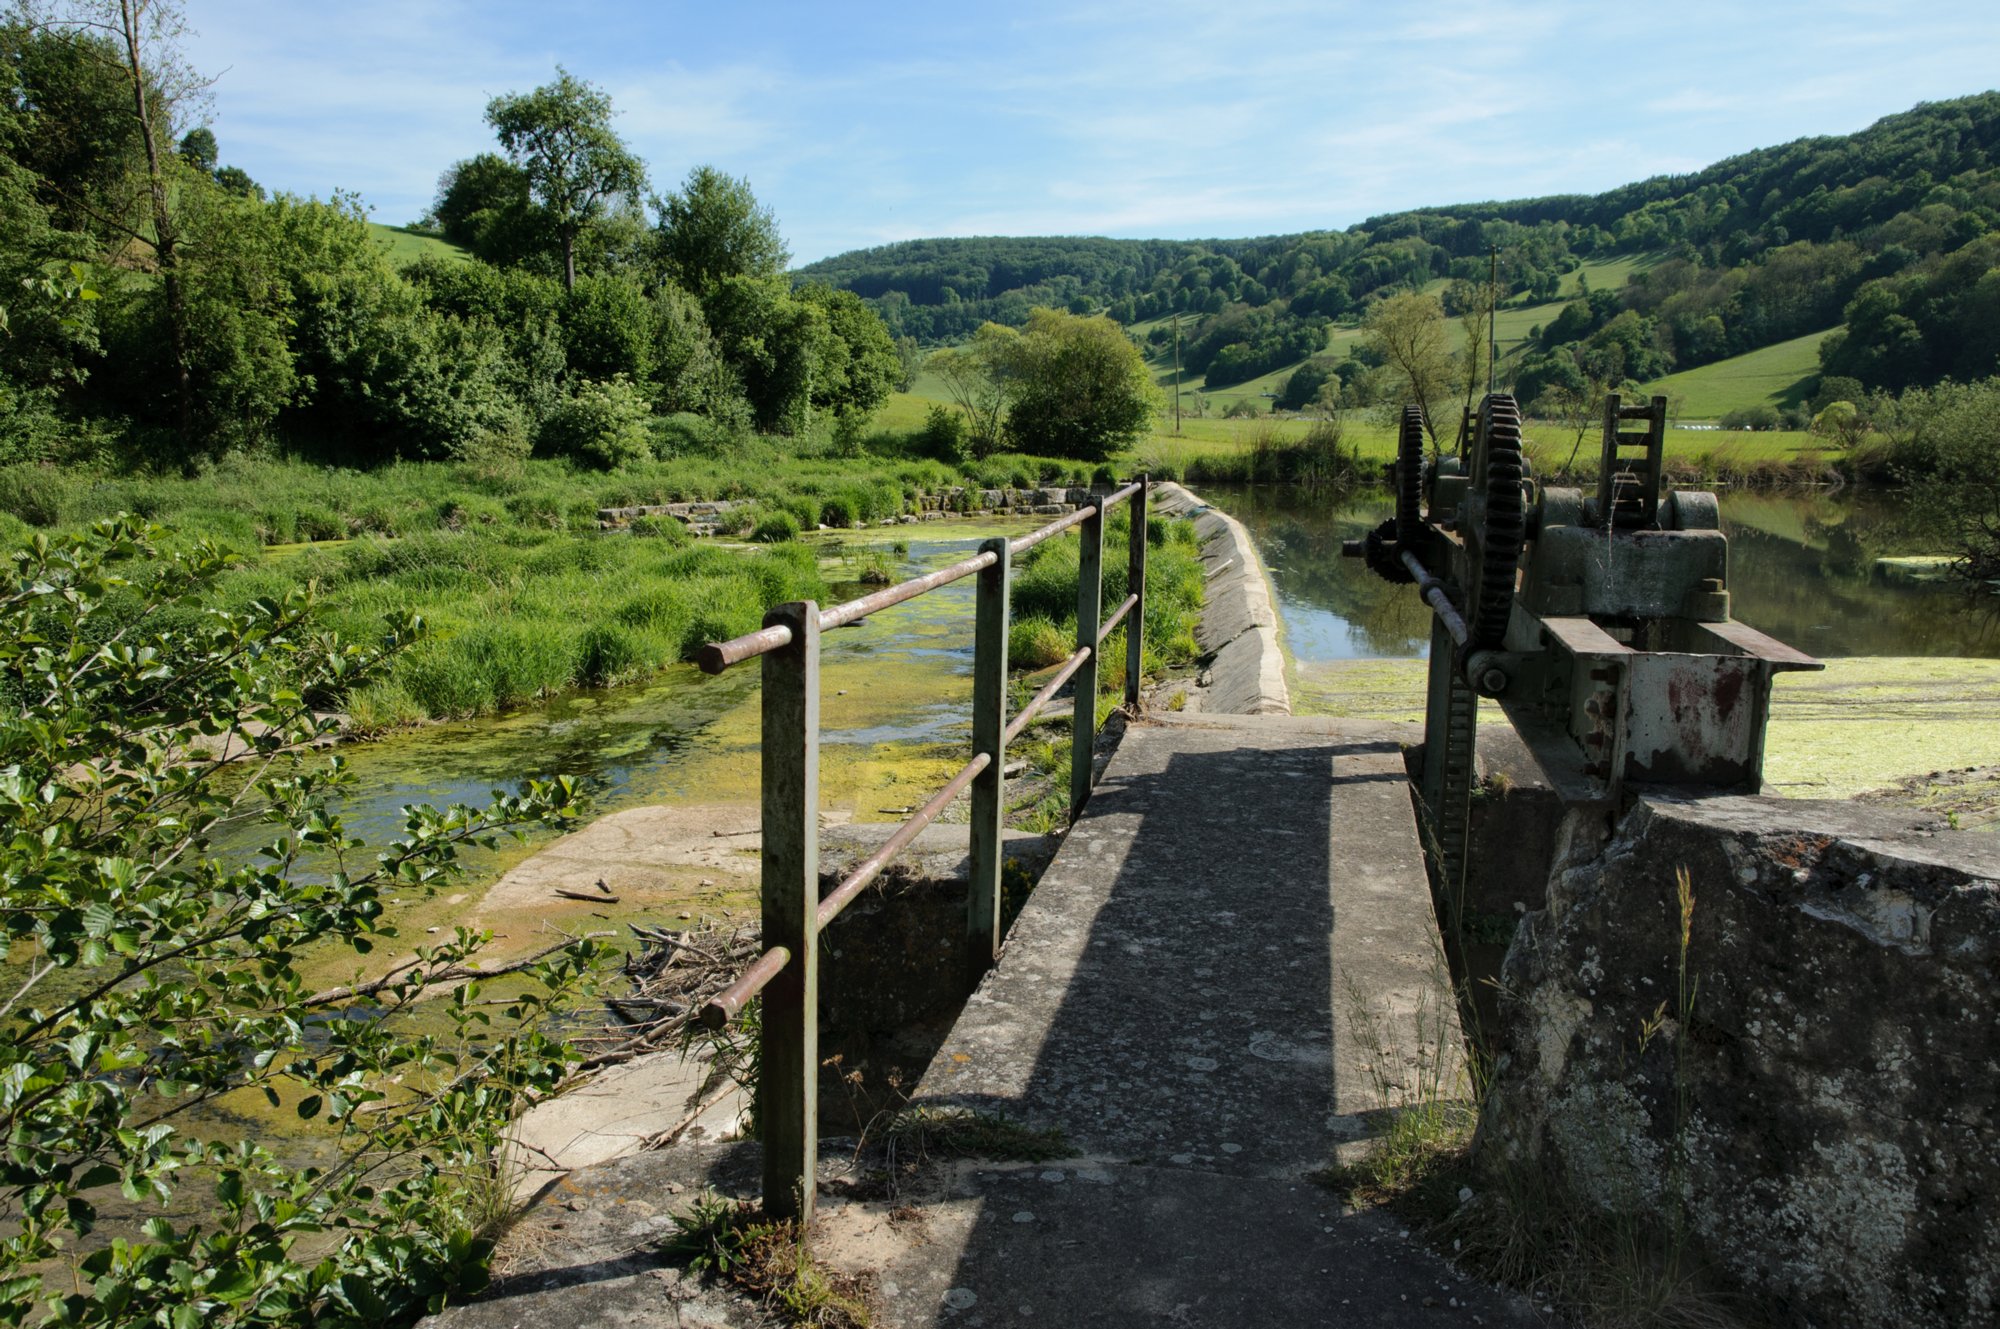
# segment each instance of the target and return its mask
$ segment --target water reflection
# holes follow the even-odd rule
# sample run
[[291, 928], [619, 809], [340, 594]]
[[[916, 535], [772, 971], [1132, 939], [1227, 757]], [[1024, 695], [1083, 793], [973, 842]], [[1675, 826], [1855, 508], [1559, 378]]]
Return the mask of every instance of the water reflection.
[[[1980, 603], [1955, 586], [1888, 581], [1875, 573], [1876, 558], [1933, 551], [1895, 494], [1769, 495], [1724, 492], [1721, 499], [1724, 527], [1731, 540], [1731, 582], [1735, 616], [1777, 638], [1824, 657], [1884, 655], [2000, 657], [2000, 617], [1993, 596]], [[1341, 540], [1360, 537], [1392, 513], [1387, 492], [1328, 497], [1285, 486], [1202, 486], [1204, 495], [1246, 524], [1271, 570], [1290, 650], [1305, 663], [1367, 658], [1422, 658], [1428, 651], [1430, 612], [1408, 587], [1391, 585], [1340, 554]]]

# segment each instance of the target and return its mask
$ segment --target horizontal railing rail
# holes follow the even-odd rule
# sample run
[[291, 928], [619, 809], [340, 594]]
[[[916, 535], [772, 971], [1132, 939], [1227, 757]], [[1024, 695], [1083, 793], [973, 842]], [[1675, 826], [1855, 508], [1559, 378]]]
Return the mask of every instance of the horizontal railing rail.
[[[1136, 706], [1142, 665], [1149, 480], [1143, 476], [1022, 537], [990, 539], [969, 559], [825, 610], [808, 600], [771, 609], [761, 630], [700, 648], [698, 665], [712, 675], [753, 658], [762, 658], [762, 953], [702, 1009], [701, 1019], [719, 1029], [762, 995], [761, 1056], [756, 1093], [764, 1146], [764, 1204], [769, 1214], [811, 1219], [816, 1161], [819, 934], [964, 792], [971, 790], [970, 881], [967, 920], [971, 964], [981, 972], [996, 960], [1000, 943], [1005, 754], [1009, 744], [1070, 684], [1073, 692], [1070, 819], [1075, 820], [1090, 797], [1101, 644], [1122, 624], [1126, 626], [1125, 701]], [[956, 774], [823, 897], [819, 893], [818, 836], [819, 655], [821, 634], [971, 576], [979, 577], [975, 602], [971, 757]], [[1081, 531], [1076, 649], [1011, 720], [1006, 715], [1010, 569], [1013, 558], [1072, 528]], [[1126, 597], [1107, 620], [1101, 616], [1104, 520], [1108, 511], [1128, 501], [1132, 504]]]

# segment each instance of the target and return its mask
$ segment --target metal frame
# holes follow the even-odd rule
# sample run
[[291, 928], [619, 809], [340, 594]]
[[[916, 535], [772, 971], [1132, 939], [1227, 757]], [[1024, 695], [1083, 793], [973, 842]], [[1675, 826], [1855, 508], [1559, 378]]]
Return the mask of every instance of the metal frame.
[[[1141, 672], [1149, 478], [1142, 477], [1023, 537], [988, 539], [973, 558], [827, 610], [805, 600], [771, 609], [761, 631], [701, 648], [697, 663], [711, 675], [750, 658], [762, 657], [762, 928], [766, 950], [700, 1012], [705, 1023], [719, 1029], [762, 993], [762, 1063], [756, 1088], [764, 1147], [763, 1201], [767, 1214], [810, 1221], [814, 1206], [817, 1122], [818, 935], [960, 794], [971, 789], [971, 871], [967, 923], [973, 978], [996, 962], [1000, 951], [1006, 747], [1074, 678], [1070, 817], [1080, 816], [1091, 790], [1099, 655], [1103, 640], [1127, 622], [1125, 701], [1136, 706]], [[819, 640], [824, 632], [976, 574], [971, 758], [948, 783], [823, 898], [818, 891]], [[1006, 716], [1010, 580], [1014, 557], [1075, 526], [1082, 530], [1076, 650], [1011, 721]], [[1127, 597], [1108, 619], [1101, 616], [1104, 514], [1128, 499], [1132, 504]]]

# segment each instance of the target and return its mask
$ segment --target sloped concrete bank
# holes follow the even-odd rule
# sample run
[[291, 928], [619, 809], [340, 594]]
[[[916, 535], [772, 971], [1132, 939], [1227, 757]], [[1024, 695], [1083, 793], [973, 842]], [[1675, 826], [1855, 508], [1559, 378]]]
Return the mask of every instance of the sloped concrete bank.
[[1199, 556], [1208, 576], [1205, 608], [1196, 636], [1205, 656], [1191, 700], [1199, 710], [1212, 713], [1255, 715], [1291, 713], [1277, 618], [1266, 569], [1245, 526], [1177, 483], [1156, 485], [1151, 503], [1154, 512], [1193, 520], [1199, 543]]

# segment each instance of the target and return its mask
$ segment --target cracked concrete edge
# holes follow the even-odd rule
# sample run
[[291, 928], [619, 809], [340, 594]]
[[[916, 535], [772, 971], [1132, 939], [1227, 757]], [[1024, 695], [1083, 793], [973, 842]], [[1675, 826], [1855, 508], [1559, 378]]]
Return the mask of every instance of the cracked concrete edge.
[[1200, 560], [1207, 573], [1207, 601], [1196, 637], [1206, 657], [1211, 683], [1203, 690], [1202, 709], [1213, 713], [1290, 715], [1291, 711], [1280, 631], [1268, 575], [1246, 527], [1180, 484], [1165, 481], [1154, 488], [1153, 508], [1162, 514], [1193, 519], [1196, 528]]

